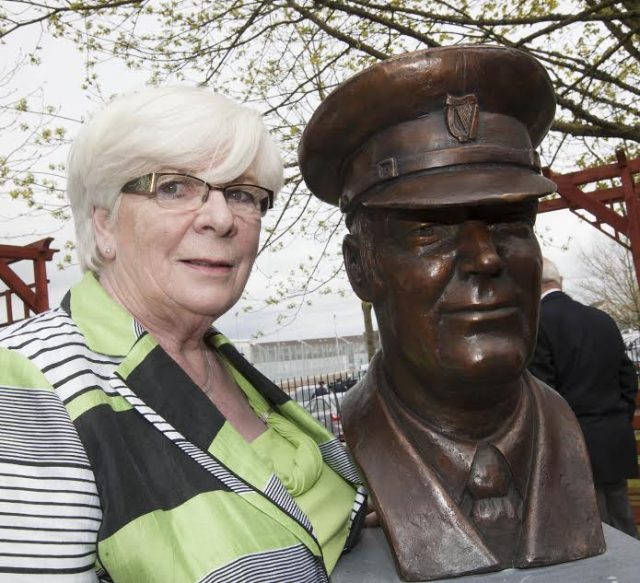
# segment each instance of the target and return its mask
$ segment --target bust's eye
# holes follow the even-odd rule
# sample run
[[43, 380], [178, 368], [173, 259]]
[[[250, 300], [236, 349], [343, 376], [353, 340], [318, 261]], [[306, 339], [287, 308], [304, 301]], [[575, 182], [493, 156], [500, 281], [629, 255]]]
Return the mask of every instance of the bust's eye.
[[525, 238], [533, 235], [533, 226], [531, 222], [527, 220], [513, 220], [504, 222], [494, 223], [491, 227], [493, 231], [499, 234]]
[[449, 233], [449, 228], [445, 225], [433, 224], [425, 223], [408, 232], [408, 238], [411, 244], [418, 246], [427, 246], [432, 245], [441, 241], [447, 237]]

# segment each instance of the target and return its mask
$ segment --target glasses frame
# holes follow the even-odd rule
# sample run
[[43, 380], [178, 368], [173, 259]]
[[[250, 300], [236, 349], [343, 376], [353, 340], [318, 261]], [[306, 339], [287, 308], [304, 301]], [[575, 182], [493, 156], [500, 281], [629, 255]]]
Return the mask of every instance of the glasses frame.
[[[253, 184], [241, 183], [233, 183], [223, 186], [213, 185], [199, 178], [189, 174], [176, 172], [153, 172], [127, 182], [121, 189], [122, 193], [145, 196], [149, 198], [157, 199], [157, 194], [156, 190], [157, 186], [158, 178], [165, 176], [182, 176], [196, 180], [202, 183], [207, 187], [207, 191], [202, 195], [200, 207], [192, 210], [199, 210], [208, 201], [211, 190], [216, 190], [222, 192], [224, 197], [228, 188], [243, 186], [249, 186], [260, 189], [266, 192], [268, 203], [266, 208], [259, 207], [261, 216], [265, 215], [266, 211], [273, 208], [274, 195], [274, 191], [265, 187]], [[140, 191], [131, 186], [143, 178], [151, 177], [149, 190]], [[158, 205], [167, 210], [181, 210], [179, 209], [168, 209], [157, 203]]]

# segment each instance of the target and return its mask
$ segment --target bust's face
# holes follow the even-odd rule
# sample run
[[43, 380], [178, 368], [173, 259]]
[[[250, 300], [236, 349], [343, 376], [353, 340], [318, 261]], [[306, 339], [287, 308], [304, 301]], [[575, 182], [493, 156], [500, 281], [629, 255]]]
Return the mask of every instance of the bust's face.
[[372, 212], [366, 236], [372, 248], [372, 267], [377, 274], [364, 274], [377, 315], [386, 358], [401, 358], [422, 376], [457, 381], [508, 381], [521, 374], [534, 347], [541, 273], [541, 255], [533, 227], [537, 205], [535, 200], [519, 202], [456, 207], [444, 210], [380, 210]]

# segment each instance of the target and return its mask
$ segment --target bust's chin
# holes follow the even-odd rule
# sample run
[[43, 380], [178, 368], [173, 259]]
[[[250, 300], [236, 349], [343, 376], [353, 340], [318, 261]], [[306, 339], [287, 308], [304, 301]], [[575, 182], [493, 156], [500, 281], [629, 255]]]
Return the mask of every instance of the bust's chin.
[[439, 364], [446, 378], [451, 391], [458, 394], [467, 405], [478, 401], [483, 404], [495, 403], [516, 389], [514, 385], [522, 376], [531, 353], [530, 347], [523, 341], [518, 342], [508, 338], [490, 338], [491, 342], [481, 343], [460, 342], [456, 347], [452, 346], [439, 352]]
[[529, 354], [523, 350], [517, 350], [513, 346], [509, 352], [496, 350], [488, 351], [482, 351], [474, 350], [463, 359], [457, 354], [455, 359], [443, 355], [441, 362], [442, 369], [447, 371], [447, 375], [453, 382], [457, 379], [473, 384], [500, 383], [513, 381], [520, 377], [525, 369]]
[[506, 333], [482, 333], [453, 337], [453, 335], [439, 334], [439, 341], [437, 351], [439, 363], [443, 369], [458, 370], [460, 374], [479, 380], [487, 377], [498, 378], [517, 376], [522, 373], [531, 355], [534, 346], [532, 335], [521, 329], [516, 332]]

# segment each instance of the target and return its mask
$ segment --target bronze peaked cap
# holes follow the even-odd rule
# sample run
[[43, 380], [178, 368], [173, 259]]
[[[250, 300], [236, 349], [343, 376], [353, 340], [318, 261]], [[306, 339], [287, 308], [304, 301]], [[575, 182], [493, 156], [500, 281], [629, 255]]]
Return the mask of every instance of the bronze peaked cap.
[[322, 200], [346, 210], [352, 207], [352, 201], [371, 207], [415, 208], [484, 203], [545, 195], [555, 191], [555, 184], [541, 175], [536, 149], [546, 134], [554, 118], [555, 100], [552, 83], [546, 71], [537, 60], [520, 50], [498, 46], [467, 45], [429, 49], [400, 55], [375, 64], [339, 85], [318, 107], [304, 131], [298, 149], [299, 163], [304, 180], [312, 193]]

